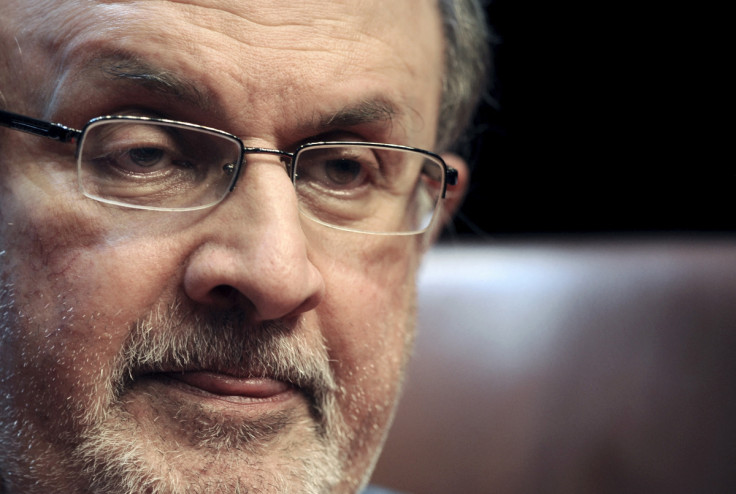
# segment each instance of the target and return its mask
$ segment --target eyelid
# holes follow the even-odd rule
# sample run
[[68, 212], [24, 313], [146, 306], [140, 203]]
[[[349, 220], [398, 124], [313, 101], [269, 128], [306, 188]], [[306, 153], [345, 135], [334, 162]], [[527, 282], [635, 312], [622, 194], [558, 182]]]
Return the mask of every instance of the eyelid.
[[381, 142], [368, 139], [359, 133], [346, 131], [330, 131], [311, 136], [298, 142], [297, 147], [312, 143], [329, 141], [340, 142]]
[[[161, 141], [170, 139], [177, 143], [181, 140], [176, 128], [172, 127], [165, 127], [151, 126], [147, 125], [143, 127], [137, 126], [132, 122], [129, 124], [117, 129], [113, 128], [109, 131], [125, 132], [118, 138], [122, 139], [133, 140], [141, 138], [135, 132], [149, 131], [145, 137], [150, 138], [155, 137], [156, 141]], [[159, 130], [159, 132], [150, 132], [150, 130], [155, 128]]]
[[[172, 115], [146, 107], [136, 107], [125, 105], [127, 106], [121, 106], [104, 114], [104, 116], [130, 116], [154, 118], [159, 118], [177, 120]], [[97, 116], [103, 116], [102, 114]]]

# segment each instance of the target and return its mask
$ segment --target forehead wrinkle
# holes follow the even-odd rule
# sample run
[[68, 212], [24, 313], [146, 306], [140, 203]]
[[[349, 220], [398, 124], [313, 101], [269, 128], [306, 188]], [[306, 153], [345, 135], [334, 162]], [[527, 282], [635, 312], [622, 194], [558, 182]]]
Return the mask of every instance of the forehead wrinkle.
[[[339, 16], [300, 17], [276, 23], [270, 18], [249, 17], [231, 8], [234, 3], [200, 3], [186, 0], [170, 0], [166, 2], [151, 2], [151, 5], [186, 5], [182, 19], [196, 29], [211, 30], [240, 44], [241, 49], [225, 52], [220, 45], [190, 30], [182, 30], [182, 39], [197, 49], [199, 57], [208, 60], [204, 55], [211, 54], [212, 61], [221, 62], [218, 67], [254, 65], [258, 72], [241, 71], [221, 71], [215, 84], [207, 78], [213, 74], [212, 67], [200, 77], [187, 79], [184, 72], [173, 72], [162, 67], [169, 67], [168, 60], [160, 68], [153, 60], [149, 60], [144, 45], [141, 55], [135, 47], [130, 51], [108, 47], [108, 54], [94, 54], [82, 55], [88, 61], [75, 64], [84, 71], [93, 69], [97, 65], [98, 75], [108, 80], [117, 80], [140, 86], [148, 91], [191, 102], [209, 113], [215, 105], [219, 108], [227, 105], [222, 96], [229, 94], [225, 88], [241, 89], [271, 77], [279, 79], [267, 87], [262, 84], [257, 88], [271, 96], [280, 91], [295, 90], [308, 91], [322, 86], [316, 83], [302, 87], [281, 83], [289, 77], [291, 81], [304, 79], [286, 70], [294, 65], [278, 58], [279, 51], [284, 58], [291, 52], [319, 52], [335, 53], [335, 49], [325, 50], [326, 43], [315, 42], [311, 36], [291, 36], [281, 40], [290, 42], [275, 48], [259, 43], [265, 39], [272, 40], [272, 34], [264, 38], [265, 32], [259, 29], [236, 29], [235, 16], [252, 28], [257, 26], [282, 28], [305, 27], [317, 34], [352, 42], [337, 47], [350, 63], [311, 65], [312, 74], [316, 72], [325, 80], [342, 81], [354, 75], [377, 83], [368, 90], [377, 93], [391, 92], [385, 99], [395, 98], [395, 111], [387, 112], [380, 109], [380, 105], [361, 104], [351, 105], [349, 100], [340, 102], [347, 107], [333, 112], [328, 108], [311, 112], [314, 116], [310, 118], [310, 108], [302, 108], [301, 118], [285, 108], [284, 113], [289, 119], [298, 118], [309, 128], [331, 129], [353, 127], [364, 123], [379, 124], [383, 122], [390, 128], [395, 121], [403, 123], [403, 130], [422, 128], [421, 121], [415, 124], [414, 117], [426, 114], [415, 99], [415, 94], [378, 86], [387, 79], [373, 78], [371, 72], [376, 71], [380, 77], [387, 70], [404, 74], [417, 74], [417, 69], [411, 62], [419, 57], [399, 57], [385, 48], [397, 48], [381, 36], [385, 28], [363, 22], [356, 29], [346, 30]], [[77, 54], [84, 53], [84, 46], [94, 49], [99, 44], [127, 38], [123, 36], [93, 36], [74, 44], [69, 51]], [[268, 50], [269, 63], [252, 63], [255, 59], [254, 52], [243, 49], [242, 45]], [[365, 49], [355, 49], [358, 44], [379, 47], [382, 57], [378, 66]], [[108, 31], [125, 33], [127, 28], [138, 29], [135, 23], [114, 24]], [[221, 16], [194, 16], [198, 8], [221, 12]], [[241, 94], [240, 107], [243, 100], [256, 99], [255, 94]], [[116, 0], [104, 3], [113, 4], [139, 4], [134, 2]], [[102, 13], [99, 17], [111, 16], [116, 10]], [[248, 118], [253, 118], [245, 106], [242, 111]], [[232, 110], [236, 114], [241, 115], [237, 103]], [[332, 29], [324, 31], [317, 29], [332, 25]], [[199, 68], [186, 63], [184, 69]], [[284, 13], [274, 6], [274, 12]], [[398, 120], [396, 109], [401, 109]], [[353, 91], [352, 97], [361, 97]], [[362, 69], [356, 74], [355, 66]], [[320, 23], [308, 23], [310, 19]], [[148, 2], [142, 2], [148, 8]]]

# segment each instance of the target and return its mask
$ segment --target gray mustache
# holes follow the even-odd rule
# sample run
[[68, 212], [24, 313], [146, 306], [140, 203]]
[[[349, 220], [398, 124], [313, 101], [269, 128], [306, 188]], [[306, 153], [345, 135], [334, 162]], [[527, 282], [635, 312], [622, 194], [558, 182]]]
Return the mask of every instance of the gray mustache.
[[280, 321], [272, 321], [256, 325], [247, 325], [245, 314], [238, 310], [199, 312], [187, 308], [178, 302], [170, 305], [166, 310], [156, 310], [133, 324], [118, 356], [112, 377], [112, 392], [117, 399], [141, 376], [156, 373], [204, 370], [242, 377], [267, 377], [283, 381], [300, 388], [312, 402], [317, 411], [323, 410], [328, 396], [337, 391], [338, 387], [329, 364], [328, 349], [322, 339], [309, 339], [300, 322], [290, 325]]

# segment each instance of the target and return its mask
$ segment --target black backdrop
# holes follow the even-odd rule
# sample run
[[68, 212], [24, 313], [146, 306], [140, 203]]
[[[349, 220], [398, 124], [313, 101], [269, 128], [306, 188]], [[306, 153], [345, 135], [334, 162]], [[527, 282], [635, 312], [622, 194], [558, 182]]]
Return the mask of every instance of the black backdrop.
[[463, 152], [473, 164], [471, 190], [449, 236], [468, 237], [547, 233], [713, 231], [730, 231], [735, 226], [732, 189], [736, 182], [732, 158], [718, 155], [700, 140], [707, 123], [692, 110], [703, 96], [688, 84], [690, 73], [697, 69], [697, 52], [687, 44], [687, 33], [668, 39], [668, 33], [653, 29], [659, 17], [651, 12], [615, 10], [623, 7], [592, 2], [592, 6], [518, 0], [494, 0], [486, 9], [494, 34], [494, 78], [476, 120], [474, 137]]

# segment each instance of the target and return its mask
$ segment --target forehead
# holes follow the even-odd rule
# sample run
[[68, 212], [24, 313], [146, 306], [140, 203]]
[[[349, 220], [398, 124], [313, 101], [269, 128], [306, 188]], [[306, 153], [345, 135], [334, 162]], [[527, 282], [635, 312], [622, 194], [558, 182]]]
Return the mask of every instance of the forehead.
[[[169, 84], [174, 96], [190, 99], [216, 113], [226, 112], [230, 120], [245, 116], [253, 126], [258, 119], [304, 120], [310, 111], [336, 115], [343, 106], [353, 107], [361, 100], [379, 100], [410, 120], [416, 120], [409, 128], [433, 126], [441, 87], [442, 45], [438, 12], [435, 3], [427, 0], [377, 1], [224, 1], [204, 0], [176, 1], [154, 0], [96, 2], [69, 0], [34, 4], [17, 1], [21, 33], [19, 49], [26, 43], [37, 43], [55, 76], [48, 78], [48, 113], [55, 115], [71, 107], [77, 108], [79, 97], [91, 102], [121, 91], [110, 83], [112, 73], [117, 72], [116, 83], [123, 79], [149, 89], [158, 83], [158, 90]], [[236, 134], [250, 129], [231, 128]]]

